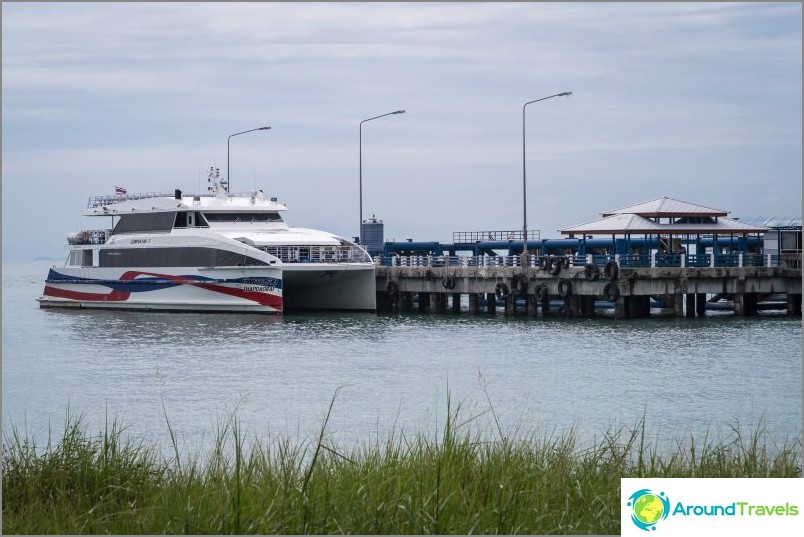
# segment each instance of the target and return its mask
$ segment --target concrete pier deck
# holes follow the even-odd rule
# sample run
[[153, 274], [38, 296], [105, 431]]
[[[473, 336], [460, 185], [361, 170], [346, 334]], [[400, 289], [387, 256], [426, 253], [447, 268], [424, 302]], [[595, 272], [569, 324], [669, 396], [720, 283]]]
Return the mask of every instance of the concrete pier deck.
[[[469, 312], [477, 313], [485, 298], [486, 312], [496, 312], [498, 300], [504, 301], [506, 314], [517, 314], [524, 298], [524, 314], [529, 315], [558, 315], [564, 317], [591, 317], [595, 315], [595, 301], [606, 300], [613, 303], [616, 318], [636, 318], [650, 316], [650, 297], [657, 297], [678, 316], [694, 317], [705, 314], [707, 295], [725, 294], [732, 297], [734, 312], [739, 315], [752, 315], [758, 311], [757, 304], [767, 295], [782, 294], [787, 296], [787, 314], [801, 316], [802, 272], [800, 268], [758, 266], [736, 267], [619, 267], [605, 274], [601, 266], [596, 282], [585, 266], [564, 266], [557, 270], [518, 266], [378, 266], [375, 273], [378, 311], [399, 311], [412, 308], [414, 293], [420, 312], [461, 311], [461, 296], [468, 295]], [[561, 307], [555, 308], [556, 299], [563, 301]]]

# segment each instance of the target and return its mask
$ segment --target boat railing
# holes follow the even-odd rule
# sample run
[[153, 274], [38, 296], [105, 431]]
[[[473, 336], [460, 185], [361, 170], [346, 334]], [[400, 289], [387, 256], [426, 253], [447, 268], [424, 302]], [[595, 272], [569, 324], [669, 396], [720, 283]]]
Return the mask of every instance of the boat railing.
[[68, 244], [73, 245], [100, 245], [105, 244], [107, 240], [112, 234], [112, 229], [101, 229], [99, 230], [85, 230], [74, 232], [68, 234]]
[[[135, 193], [120, 195], [109, 195], [89, 196], [87, 204], [87, 209], [91, 209], [134, 200], [158, 198], [174, 198], [175, 193], [153, 192], [145, 192], [143, 193]], [[185, 193], [184, 197], [203, 198], [212, 198], [217, 196], [213, 193], [194, 194]], [[227, 194], [227, 197], [249, 197], [254, 195], [254, 192], [243, 192]]]
[[351, 246], [301, 246], [294, 245], [290, 246], [257, 246], [258, 249], [278, 258], [284, 263], [370, 263], [371, 259], [362, 248]]
[[136, 193], [121, 195], [110, 196], [110, 195], [93, 196], [89, 197], [87, 204], [87, 209], [89, 209], [106, 206], [133, 200], [170, 197], [171, 198], [175, 195], [171, 193], [145, 192], [147, 193]]

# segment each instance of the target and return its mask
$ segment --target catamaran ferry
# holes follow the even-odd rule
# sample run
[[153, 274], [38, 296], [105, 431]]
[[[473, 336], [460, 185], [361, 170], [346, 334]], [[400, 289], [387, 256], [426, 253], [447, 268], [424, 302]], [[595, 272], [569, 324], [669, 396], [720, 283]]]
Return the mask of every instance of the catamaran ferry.
[[288, 209], [275, 198], [266, 199], [261, 191], [230, 195], [223, 186], [218, 169], [210, 169], [208, 194], [184, 196], [179, 189], [173, 195], [150, 193], [90, 197], [84, 215], [113, 218], [113, 228], [78, 231], [68, 234], [69, 252], [65, 266], [50, 268], [43, 294], [38, 299], [41, 307], [69, 307], [156, 310], [278, 313], [297, 310], [351, 310], [372, 311], [376, 309], [374, 267], [371, 257], [362, 247], [334, 234], [319, 230], [289, 227], [282, 215]]

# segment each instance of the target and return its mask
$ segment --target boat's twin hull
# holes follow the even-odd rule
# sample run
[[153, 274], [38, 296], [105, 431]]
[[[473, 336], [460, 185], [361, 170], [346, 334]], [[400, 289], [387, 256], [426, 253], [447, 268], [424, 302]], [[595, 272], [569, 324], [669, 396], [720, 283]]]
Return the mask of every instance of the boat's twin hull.
[[283, 273], [284, 284], [284, 307], [286, 311], [376, 311], [376, 293], [375, 272], [373, 264], [340, 264], [312, 263], [310, 264], [285, 264]]
[[136, 269], [67, 268], [51, 269], [42, 296], [38, 299], [41, 307], [66, 307], [145, 310], [279, 313], [283, 311], [283, 285], [281, 269], [270, 267], [240, 267], [205, 269], [170, 268]]

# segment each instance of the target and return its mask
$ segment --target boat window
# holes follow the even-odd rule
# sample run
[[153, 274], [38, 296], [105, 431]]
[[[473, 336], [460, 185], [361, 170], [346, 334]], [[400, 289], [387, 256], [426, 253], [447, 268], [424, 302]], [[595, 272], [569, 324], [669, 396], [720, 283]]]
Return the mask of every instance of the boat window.
[[176, 212], [156, 212], [152, 213], [131, 214], [120, 215], [120, 219], [112, 232], [112, 235], [124, 233], [145, 232], [154, 232], [171, 231], [176, 217]]
[[77, 250], [72, 250], [68, 256], [67, 265], [70, 266], [80, 266], [82, 261], [82, 252]]
[[209, 222], [267, 222], [282, 221], [281, 217], [278, 213], [274, 212], [248, 213], [250, 212], [223, 213], [211, 212], [204, 215]]
[[239, 253], [215, 248], [195, 247], [176, 247], [174, 248], [138, 248], [116, 249], [101, 249], [100, 254], [100, 267], [191, 267], [268, 265], [264, 261]]
[[174, 228], [210, 227], [201, 212], [193, 211], [187, 212], [177, 212], [174, 224]]
[[209, 225], [207, 221], [204, 217], [203, 213], [199, 212], [195, 212], [195, 226], [198, 227], [209, 227]]
[[188, 216], [186, 212], [177, 212], [174, 224], [174, 228], [184, 228], [188, 227]]

